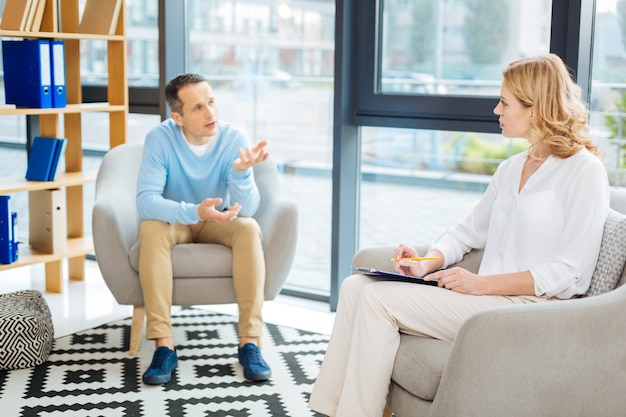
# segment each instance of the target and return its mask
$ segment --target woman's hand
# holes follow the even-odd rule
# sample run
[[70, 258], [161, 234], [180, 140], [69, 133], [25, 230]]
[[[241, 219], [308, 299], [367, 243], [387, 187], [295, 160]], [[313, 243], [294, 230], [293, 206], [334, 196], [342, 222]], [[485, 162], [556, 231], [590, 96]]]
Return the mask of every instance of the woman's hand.
[[[432, 251], [426, 256], [438, 258], [435, 260], [423, 260], [419, 261], [405, 260], [400, 260], [393, 263], [393, 267], [396, 272], [401, 274], [418, 277], [422, 277], [430, 272], [440, 268], [443, 264], [443, 255], [438, 251]], [[412, 247], [401, 244], [395, 249], [394, 256], [395, 259], [419, 257], [418, 252]]]
[[484, 286], [485, 280], [478, 275], [470, 272], [465, 269], [458, 267], [454, 267], [448, 269], [436, 271], [424, 277], [425, 280], [436, 280], [439, 287], [444, 288], [461, 293], [475, 295], [485, 295], [486, 293]]

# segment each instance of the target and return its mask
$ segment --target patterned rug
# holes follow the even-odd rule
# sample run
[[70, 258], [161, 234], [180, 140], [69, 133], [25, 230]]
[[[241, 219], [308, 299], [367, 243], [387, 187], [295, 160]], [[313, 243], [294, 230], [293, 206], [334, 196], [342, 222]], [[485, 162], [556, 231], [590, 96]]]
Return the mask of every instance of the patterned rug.
[[138, 355], [132, 358], [127, 352], [130, 330], [130, 319], [122, 320], [55, 340], [52, 352], [47, 362], [35, 368], [0, 372], [0, 414], [4, 417], [33, 416], [138, 416], [155, 417], [166, 416], [255, 417], [286, 416], [291, 417], [320, 416], [307, 408], [308, 397], [322, 361], [328, 340], [328, 336], [266, 323], [263, 350], [264, 357], [272, 369], [272, 379], [256, 384], [245, 380], [237, 358], [237, 317], [199, 309], [183, 309], [173, 314], [172, 319], [179, 363], [170, 383], [160, 386], [148, 386], [141, 383], [141, 375], [149, 364], [154, 348], [153, 343], [143, 340]]

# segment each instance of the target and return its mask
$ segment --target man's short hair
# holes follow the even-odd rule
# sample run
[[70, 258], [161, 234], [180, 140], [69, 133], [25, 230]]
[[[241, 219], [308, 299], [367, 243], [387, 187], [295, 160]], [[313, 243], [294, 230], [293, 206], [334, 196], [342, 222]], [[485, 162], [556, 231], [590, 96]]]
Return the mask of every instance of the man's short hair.
[[191, 73], [186, 73], [178, 75], [169, 81], [165, 88], [165, 99], [170, 109], [170, 111], [182, 114], [183, 104], [178, 95], [179, 90], [189, 84], [196, 84], [202, 82], [208, 82], [202, 75]]

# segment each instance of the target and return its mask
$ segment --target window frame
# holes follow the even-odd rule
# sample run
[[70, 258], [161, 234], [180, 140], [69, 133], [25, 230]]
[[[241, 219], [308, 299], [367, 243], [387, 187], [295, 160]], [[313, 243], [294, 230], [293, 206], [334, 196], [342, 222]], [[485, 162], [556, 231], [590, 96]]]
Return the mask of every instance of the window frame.
[[[498, 97], [482, 96], [412, 95], [376, 92], [378, 82], [380, 47], [382, 38], [379, 18], [382, 14], [383, 0], [357, 1], [358, 17], [356, 21], [357, 42], [356, 51], [359, 70], [355, 73], [356, 90], [354, 116], [354, 125], [447, 130], [464, 130], [491, 133], [498, 133], [497, 117], [491, 112], [497, 103]], [[552, 9], [550, 51], [561, 56], [569, 67], [578, 70], [578, 53], [580, 42], [575, 22], [581, 22], [581, 2], [594, 3], [586, 0], [553, 0]], [[555, 16], [567, 16], [566, 20]]]
[[[498, 97], [474, 97], [379, 94], [376, 89], [380, 33], [377, 19], [380, 14], [382, 0], [336, 0], [336, 44], [335, 97], [333, 179], [331, 282], [330, 307], [332, 311], [336, 310], [340, 287], [353, 256], [358, 247], [361, 164], [360, 157], [360, 126], [409, 128], [494, 133], [499, 133], [499, 128], [495, 116], [491, 117], [493, 107], [497, 104]], [[572, 70], [586, 97], [589, 93], [591, 82], [591, 46], [594, 15], [594, 0], [552, 0], [550, 52], [559, 55]]]

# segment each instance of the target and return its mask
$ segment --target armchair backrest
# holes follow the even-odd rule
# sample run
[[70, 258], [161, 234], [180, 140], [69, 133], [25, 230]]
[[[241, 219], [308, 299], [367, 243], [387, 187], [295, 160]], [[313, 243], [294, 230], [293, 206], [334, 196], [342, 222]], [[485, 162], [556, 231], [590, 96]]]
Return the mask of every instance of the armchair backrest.
[[[120, 304], [135, 304], [142, 299], [135, 264], [136, 259], [133, 255], [137, 250], [136, 245], [140, 222], [136, 202], [137, 179], [143, 151], [143, 143], [127, 143], [111, 149], [103, 159], [96, 181], [96, 200], [93, 207], [92, 226], [96, 256], [101, 272], [111, 290]], [[273, 299], [279, 292], [290, 271], [295, 254], [298, 226], [298, 212], [296, 204], [288, 198], [282, 186], [282, 182], [275, 163], [270, 159], [254, 166], [255, 179], [261, 195], [260, 205], [253, 217], [257, 220], [263, 233], [263, 245], [266, 263], [266, 276], [265, 293], [266, 299]], [[204, 264], [194, 265], [195, 276], [214, 277], [215, 269], [208, 272], [200, 271]], [[134, 288], [130, 289], [129, 282], [135, 282]], [[183, 277], [188, 276], [183, 274], [175, 277]]]
[[[626, 215], [626, 189], [611, 188], [610, 200], [611, 198], [610, 204], [611, 208], [621, 213]], [[618, 284], [620, 286], [626, 283], [626, 268], [623, 268], [621, 278]]]

